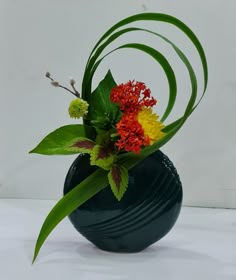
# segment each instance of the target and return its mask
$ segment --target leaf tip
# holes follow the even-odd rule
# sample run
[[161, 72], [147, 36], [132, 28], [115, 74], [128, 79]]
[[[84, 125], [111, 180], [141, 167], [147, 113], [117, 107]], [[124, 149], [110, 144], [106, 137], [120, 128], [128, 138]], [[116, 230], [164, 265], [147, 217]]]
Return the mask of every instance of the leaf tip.
[[35, 252], [34, 251], [33, 259], [32, 260], [32, 264], [31, 262], [32, 266], [34, 264], [37, 257], [37, 253]]
[[125, 191], [126, 192], [128, 185], [128, 171], [124, 166], [120, 165], [113, 165], [108, 174], [108, 180], [112, 191], [118, 201], [120, 201], [124, 195]]

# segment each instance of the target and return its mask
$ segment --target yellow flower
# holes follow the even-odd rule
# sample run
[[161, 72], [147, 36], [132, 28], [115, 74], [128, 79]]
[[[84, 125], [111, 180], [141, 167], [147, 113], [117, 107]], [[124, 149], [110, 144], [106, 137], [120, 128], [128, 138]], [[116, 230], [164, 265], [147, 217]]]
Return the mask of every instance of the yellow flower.
[[162, 130], [165, 126], [158, 120], [159, 118], [159, 116], [153, 112], [151, 108], [149, 108], [143, 107], [141, 111], [138, 114], [138, 121], [141, 125], [144, 130], [144, 135], [149, 137], [150, 141], [150, 144], [152, 144], [164, 136], [165, 134]]
[[88, 108], [89, 104], [84, 100], [79, 98], [75, 98], [77, 99], [72, 100], [69, 106], [69, 107], [68, 111], [71, 118], [78, 118], [82, 117], [86, 114], [88, 113]]

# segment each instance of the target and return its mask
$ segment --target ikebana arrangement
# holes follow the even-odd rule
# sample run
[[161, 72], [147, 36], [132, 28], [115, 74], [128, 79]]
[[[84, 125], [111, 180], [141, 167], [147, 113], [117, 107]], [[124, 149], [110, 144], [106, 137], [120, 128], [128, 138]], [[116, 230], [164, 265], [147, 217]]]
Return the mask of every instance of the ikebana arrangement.
[[[102, 36], [93, 49], [88, 59], [83, 76], [81, 94], [76, 88], [74, 79], [70, 80], [70, 88], [64, 86], [52, 78], [50, 73], [46, 72], [46, 77], [51, 80], [53, 86], [65, 89], [74, 95], [75, 99], [70, 103], [68, 111], [71, 118], [83, 118], [83, 124], [76, 124], [64, 126], [54, 131], [44, 138], [30, 153], [36, 153], [46, 155], [67, 155], [80, 154], [71, 167], [67, 175], [64, 188], [64, 195], [51, 211], [47, 217], [41, 229], [36, 245], [33, 261], [35, 260], [45, 240], [60, 221], [68, 216], [78, 231], [99, 248], [110, 251], [123, 252], [134, 252], [142, 250], [164, 236], [173, 226], [179, 214], [182, 200], [182, 186], [176, 170], [172, 163], [159, 149], [171, 139], [180, 129], [202, 99], [207, 86], [208, 74], [206, 57], [202, 46], [198, 39], [191, 29], [178, 19], [170, 15], [158, 13], [142, 13], [125, 18], [113, 26]], [[143, 52], [156, 61], [162, 68], [166, 75], [169, 87], [169, 99], [164, 114], [160, 117], [155, 111], [156, 100], [150, 90], [143, 81], [128, 80], [117, 85], [110, 70], [96, 88], [92, 90], [92, 79], [101, 62], [115, 51], [128, 48]], [[130, 32], [146, 32], [158, 37], [173, 48], [177, 55], [188, 71], [191, 87], [191, 92], [189, 100], [183, 115], [172, 123], [168, 123], [167, 119], [174, 107], [177, 94], [177, 84], [174, 71], [165, 56], [154, 48], [144, 44], [136, 43], [126, 43], [105, 54], [106, 47], [123, 35]], [[194, 45], [199, 55], [204, 75], [204, 91], [198, 99], [197, 78], [189, 60], [183, 52], [171, 41], [163, 35], [151, 30], [129, 25], [138, 21], [149, 21], [164, 22], [172, 25], [184, 32]]]

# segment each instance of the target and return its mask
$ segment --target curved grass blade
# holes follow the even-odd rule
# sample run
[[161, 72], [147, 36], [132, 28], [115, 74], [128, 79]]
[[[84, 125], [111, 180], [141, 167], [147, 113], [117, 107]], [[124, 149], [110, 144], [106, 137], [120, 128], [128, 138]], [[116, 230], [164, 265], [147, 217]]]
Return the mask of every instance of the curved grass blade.
[[169, 97], [167, 107], [165, 111], [163, 116], [162, 121], [169, 115], [173, 108], [175, 103], [177, 92], [177, 86], [175, 74], [172, 68], [166, 58], [158, 51], [153, 48], [150, 47], [142, 44], [132, 43], [130, 44], [126, 44], [122, 46], [121, 46], [117, 49], [128, 48], [132, 48], [140, 50], [148, 54], [154, 58], [162, 67], [166, 75], [168, 81], [169, 87]]
[[119, 156], [119, 159], [124, 166], [128, 168], [130, 168], [137, 164], [139, 161], [145, 158], [161, 147], [169, 141], [178, 131], [183, 125], [189, 116], [193, 111], [194, 107], [193, 107], [196, 100], [197, 94], [197, 81], [195, 73], [191, 65], [186, 56], [182, 53], [181, 54], [182, 58], [185, 62], [186, 66], [188, 70], [189, 76], [191, 82], [192, 92], [186, 108], [185, 112], [183, 116], [166, 127], [164, 131], [166, 132], [166, 134], [163, 138], [156, 142], [152, 145], [144, 148], [141, 152], [141, 154], [137, 156], [130, 153], [123, 154]]
[[[87, 79], [87, 84], [83, 84], [84, 90], [81, 92], [90, 92], [91, 88], [92, 78], [88, 79], [88, 76], [91, 74], [91, 70], [99, 56], [108, 45], [123, 34], [134, 31], [142, 31], [150, 33], [160, 37], [170, 44], [171, 44], [173, 48], [180, 51], [173, 43], [163, 36], [150, 30], [139, 28], [133, 27], [135, 28], [129, 28], [121, 30], [117, 32], [108, 38], [108, 40], [97, 49], [95, 54], [92, 57], [89, 62], [85, 71], [86, 81]], [[162, 118], [161, 121], [164, 121], [169, 115], [170, 114], [175, 103], [176, 97], [176, 88], [174, 92], [173, 90], [169, 92], [169, 97], [167, 106], [165, 110]], [[93, 74], [95, 71], [92, 72]], [[96, 67], [97, 68], [98, 64]]]
[[[147, 29], [139, 28], [133, 27], [135, 28], [129, 28], [121, 30], [117, 32], [108, 38], [108, 40], [100, 46], [90, 60], [88, 64], [86, 70], [88, 75], [90, 73], [93, 66], [95, 62], [98, 58], [99, 56], [106, 47], [108, 45], [116, 39], [122, 35], [128, 32], [136, 31], [140, 31], [147, 32], [151, 34], [155, 35], [162, 39], [166, 42], [171, 45], [179, 57], [188, 69], [188, 65], [185, 64], [189, 62], [187, 58], [184, 54], [174, 43], [164, 36], [160, 34], [153, 31]], [[169, 99], [167, 106], [167, 107], [161, 119], [162, 122], [164, 122], [171, 112], [173, 106], [171, 106], [170, 101]], [[204, 95], [205, 91], [204, 91], [201, 96], [198, 102], [193, 109], [193, 110], [197, 107]], [[88, 83], [88, 91], [92, 90], [91, 89], [91, 82], [92, 78], [87, 81]], [[94, 73], [96, 71], [93, 71], [93, 75]], [[96, 67], [97, 68], [98, 64]]]
[[[174, 47], [179, 56], [184, 63], [188, 70], [192, 88], [192, 92], [187, 107], [183, 116], [179, 119], [170, 124], [165, 128], [165, 132], [169, 132], [162, 139], [158, 141], [158, 144], [156, 143], [151, 146], [144, 148], [142, 151], [143, 156], [147, 156], [152, 153], [148, 151], [150, 150], [149, 149], [153, 152], [162, 146], [170, 140], [182, 126], [190, 114], [192, 113], [194, 104], [196, 100], [197, 94], [197, 81], [195, 73], [189, 61], [182, 51], [177, 47], [174, 44]], [[130, 45], [135, 45], [142, 46], [142, 44], [128, 44], [121, 46], [111, 51], [99, 60], [95, 65], [92, 71], [91, 72], [90, 80], [92, 80], [92, 78], [97, 68], [104, 58], [113, 52], [119, 49], [126, 47], [130, 47]], [[129, 160], [128, 158], [131, 157], [133, 158], [132, 153], [125, 153], [127, 154], [123, 154], [119, 157]], [[155, 52], [157, 52], [156, 50], [144, 45], [145, 47], [149, 48]], [[169, 40], [165, 38], [167, 40], [171, 43]]]
[[[161, 13], [142, 13], [144, 14], [139, 14], [128, 17], [122, 20], [116, 24], [111, 27], [101, 38], [97, 43], [91, 53], [89, 57], [87, 66], [89, 62], [91, 57], [101, 43], [103, 41], [109, 36], [117, 29], [125, 25], [138, 21], [156, 21], [165, 22], [175, 26], [176, 27], [185, 33], [188, 38], [190, 39], [197, 50], [200, 57], [203, 69], [204, 77], [204, 93], [205, 91], [207, 86], [208, 78], [208, 68], [205, 53], [201, 44], [197, 37], [194, 33], [188, 26], [178, 19], [170, 15]], [[83, 83], [85, 82], [86, 83], [83, 78]]]
[[[111, 34], [117, 29], [125, 25], [136, 21], [145, 20], [160, 21], [169, 23], [175, 26], [184, 32], [189, 38], [192, 42], [196, 48], [199, 54], [201, 61], [203, 69], [204, 75], [204, 91], [198, 102], [195, 107], [191, 109], [193, 111], [201, 101], [204, 95], [207, 86], [208, 78], [208, 70], [206, 58], [204, 51], [198, 39], [191, 29], [184, 24], [183, 22], [176, 18], [169, 15], [157, 13], [147, 13], [143, 14], [140, 14], [129, 17], [119, 22], [109, 29], [102, 37], [97, 43], [92, 51], [90, 56], [88, 60], [87, 67], [89, 66], [89, 63], [95, 51], [95, 57], [96, 55], [96, 49], [99, 47], [101, 52], [101, 46], [99, 46], [103, 40], [104, 41]], [[164, 40], [172, 45], [177, 52], [184, 56], [184, 55], [170, 40], [159, 34]], [[180, 119], [170, 124], [171, 126], [166, 127], [166, 131], [176, 125], [180, 124], [183, 121], [181, 117]], [[90, 74], [90, 77], [84, 75], [83, 83], [91, 83], [92, 78]], [[107, 41], [106, 41], [103, 49], [109, 44], [109, 40], [113, 40], [117, 36], [115, 32]], [[92, 75], [93, 75], [98, 66], [100, 62], [95, 64], [92, 71]], [[166, 119], [170, 112], [166, 111], [163, 116], [162, 121]], [[88, 94], [91, 92], [91, 87], [85, 92]], [[136, 27], [131, 30], [128, 31], [136, 31]], [[125, 32], [121, 30], [119, 36]], [[147, 30], [149, 32], [155, 34], [155, 32]], [[190, 106], [186, 109], [189, 110]], [[91, 70], [91, 63], [90, 68]], [[97, 59], [93, 60], [94, 61]]]
[[167, 117], [172, 110], [173, 107], [175, 103], [177, 92], [177, 86], [175, 74], [172, 68], [166, 58], [159, 52], [153, 48], [150, 47], [143, 44], [133, 43], [129, 43], [131, 44], [126, 44], [119, 47], [111, 51], [103, 57], [98, 61], [97, 62], [93, 68], [90, 74], [89, 80], [89, 84], [91, 85], [92, 79], [95, 72], [97, 68], [104, 58], [108, 56], [110, 54], [117, 50], [127, 48], [132, 48], [137, 49], [146, 53], [153, 57], [161, 66], [163, 69], [166, 75], [168, 81], [169, 87], [169, 99], [166, 110], [165, 109], [164, 117]]
[[50, 212], [46, 218], [43, 224], [37, 240], [34, 253], [33, 262], [35, 261], [40, 250], [46, 239], [55, 227], [67, 216], [78, 207], [86, 201], [104, 188], [109, 185], [108, 183], [107, 172], [101, 169], [98, 169], [62, 198], [54, 207]]
[[[89, 91], [88, 89], [86, 90], [87, 83], [88, 77], [89, 76], [91, 71], [99, 56], [108, 45], [119, 37], [126, 33], [139, 30], [139, 28], [133, 27], [129, 28], [127, 28], [119, 31], [114, 34], [111, 35], [108, 40], [99, 47], [96, 51], [96, 52], [91, 59], [87, 61], [87, 64], [85, 69], [84, 76], [82, 84], [82, 98], [86, 100], [87, 100], [88, 96], [85, 95], [85, 92]], [[91, 87], [90, 88], [91, 90]]]

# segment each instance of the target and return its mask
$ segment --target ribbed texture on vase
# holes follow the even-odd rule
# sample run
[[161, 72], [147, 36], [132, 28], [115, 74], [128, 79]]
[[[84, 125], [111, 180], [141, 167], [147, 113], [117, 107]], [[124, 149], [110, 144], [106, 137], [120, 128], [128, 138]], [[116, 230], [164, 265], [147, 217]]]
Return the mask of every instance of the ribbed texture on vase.
[[[162, 238], [173, 226], [179, 214], [182, 200], [182, 188], [180, 180], [176, 170], [171, 162], [160, 150], [148, 157], [129, 171], [129, 184], [128, 189], [123, 198], [120, 202], [116, 201], [109, 187], [100, 192], [72, 213], [69, 217], [76, 229], [89, 240], [98, 247], [104, 250], [122, 252], [136, 252], [142, 250], [148, 246]], [[72, 165], [67, 175], [64, 190], [65, 194], [93, 172], [95, 168], [90, 166], [88, 155], [80, 155]]]

